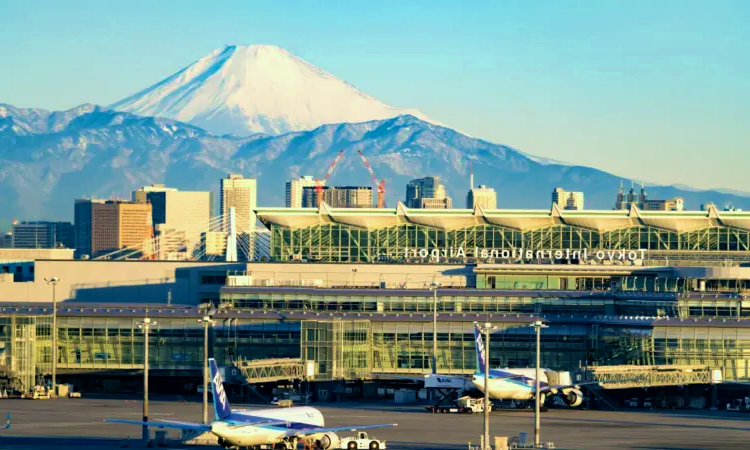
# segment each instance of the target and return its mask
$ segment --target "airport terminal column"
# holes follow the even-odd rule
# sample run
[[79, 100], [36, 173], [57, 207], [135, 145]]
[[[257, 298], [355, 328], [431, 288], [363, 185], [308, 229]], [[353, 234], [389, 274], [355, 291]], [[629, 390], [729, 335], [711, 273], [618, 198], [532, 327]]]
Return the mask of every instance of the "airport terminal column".
[[51, 332], [52, 336], [52, 365], [51, 372], [52, 370], [51, 382], [52, 396], [57, 395], [56, 384], [57, 360], [57, 337], [58, 333], [57, 328], [57, 313], [56, 290], [56, 285], [61, 280], [57, 277], [53, 277], [49, 279], [44, 278], [46, 283], [52, 286], [53, 296], [53, 307], [52, 328]]
[[540, 411], [541, 397], [540, 390], [540, 336], [541, 328], [546, 328], [547, 326], [543, 325], [542, 320], [537, 320], [530, 325], [535, 329], [536, 335], [536, 347], [535, 392], [535, 448], [540, 448]]
[[203, 423], [208, 425], [208, 394], [209, 376], [208, 361], [209, 357], [208, 350], [208, 328], [215, 325], [215, 321], [213, 321], [209, 315], [207, 315], [197, 321], [204, 327], [204, 336], [203, 381]]
[[490, 438], [489, 416], [490, 408], [489, 381], [490, 367], [489, 363], [490, 357], [490, 335], [491, 331], [497, 329], [490, 323], [485, 323], [483, 327], [474, 322], [481, 334], [485, 335], [485, 339], [484, 382], [484, 450], [491, 449]]
[[158, 324], [147, 317], [138, 324], [139, 329], [142, 329], [144, 333], [144, 378], [143, 382], [144, 386], [143, 415], [143, 423], [142, 438], [144, 442], [148, 443], [150, 436], [148, 424], [148, 382], [149, 360], [149, 328]]
[[433, 338], [432, 361], [432, 374], [437, 374], [437, 290], [441, 285], [437, 282], [433, 281], [426, 286], [433, 291]]

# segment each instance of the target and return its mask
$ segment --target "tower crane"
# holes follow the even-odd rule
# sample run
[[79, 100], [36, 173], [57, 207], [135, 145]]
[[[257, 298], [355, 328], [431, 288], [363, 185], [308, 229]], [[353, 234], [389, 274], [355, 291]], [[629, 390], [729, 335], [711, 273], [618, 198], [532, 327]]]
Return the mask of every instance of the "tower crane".
[[343, 156], [343, 150], [338, 153], [338, 154], [328, 169], [323, 180], [317, 179], [315, 181], [315, 188], [317, 203], [318, 208], [322, 204], [323, 186], [327, 182], [334, 169]]
[[377, 208], [385, 208], [385, 179], [379, 181], [376, 176], [371, 166], [361, 151], [362, 150], [358, 150], [359, 155], [372, 178], [376, 185], [377, 189]]

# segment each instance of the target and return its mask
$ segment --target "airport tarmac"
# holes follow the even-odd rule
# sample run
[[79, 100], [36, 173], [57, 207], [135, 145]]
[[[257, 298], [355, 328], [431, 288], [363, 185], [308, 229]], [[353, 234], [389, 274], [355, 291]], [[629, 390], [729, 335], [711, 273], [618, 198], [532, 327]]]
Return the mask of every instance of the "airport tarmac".
[[[559, 449], [690, 449], [746, 449], [750, 440], [750, 414], [721, 411], [589, 411], [565, 409], [542, 413], [542, 441], [552, 441]], [[12, 415], [11, 429], [0, 431], [0, 449], [119, 449], [130, 438], [129, 447], [139, 447], [140, 427], [103, 423], [103, 418], [141, 419], [141, 401], [131, 400], [85, 398], [81, 399], [31, 400], [0, 399], [0, 416], [9, 411]], [[483, 429], [482, 415], [424, 413], [423, 407], [369, 403], [324, 404], [316, 405], [325, 415], [327, 425], [342, 426], [353, 424], [398, 423], [399, 427], [370, 431], [373, 436], [386, 440], [388, 448], [410, 450], [466, 450], [469, 440], [477, 444]], [[529, 439], [533, 439], [533, 412], [527, 410], [495, 411], [491, 417], [492, 435], [518, 436], [519, 432], [528, 432]], [[201, 421], [202, 414], [199, 401], [150, 401], [151, 419]], [[190, 446], [196, 450], [220, 447]], [[178, 431], [170, 431], [176, 438]]]

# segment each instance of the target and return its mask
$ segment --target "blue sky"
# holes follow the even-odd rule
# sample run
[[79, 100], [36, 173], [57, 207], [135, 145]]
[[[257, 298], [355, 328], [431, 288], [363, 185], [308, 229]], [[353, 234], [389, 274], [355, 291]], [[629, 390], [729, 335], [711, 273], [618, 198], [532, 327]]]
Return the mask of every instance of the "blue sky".
[[367, 2], [337, 1], [239, 1], [205, 2], [191, 1], [65, 2], [0, 0], [0, 101], [18, 106], [63, 109], [87, 102], [107, 105], [148, 86], [225, 44], [273, 44], [281, 46], [393, 106], [418, 108], [433, 118], [472, 135], [519, 148], [523, 152], [603, 169], [622, 176], [664, 184], [681, 183], [703, 188], [723, 187], [750, 191], [750, 39], [749, 1], [594, 1], [389, 1]]

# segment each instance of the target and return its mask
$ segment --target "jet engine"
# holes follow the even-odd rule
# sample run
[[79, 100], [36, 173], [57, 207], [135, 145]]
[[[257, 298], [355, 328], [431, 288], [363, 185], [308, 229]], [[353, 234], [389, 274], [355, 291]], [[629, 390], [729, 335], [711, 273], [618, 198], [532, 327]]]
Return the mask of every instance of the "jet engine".
[[563, 391], [563, 400], [565, 404], [571, 407], [576, 407], [581, 405], [583, 401], [583, 394], [580, 390], [576, 389], [567, 389]]
[[316, 441], [316, 445], [320, 448], [325, 450], [341, 448], [341, 441], [338, 435], [334, 433], [325, 433]]

